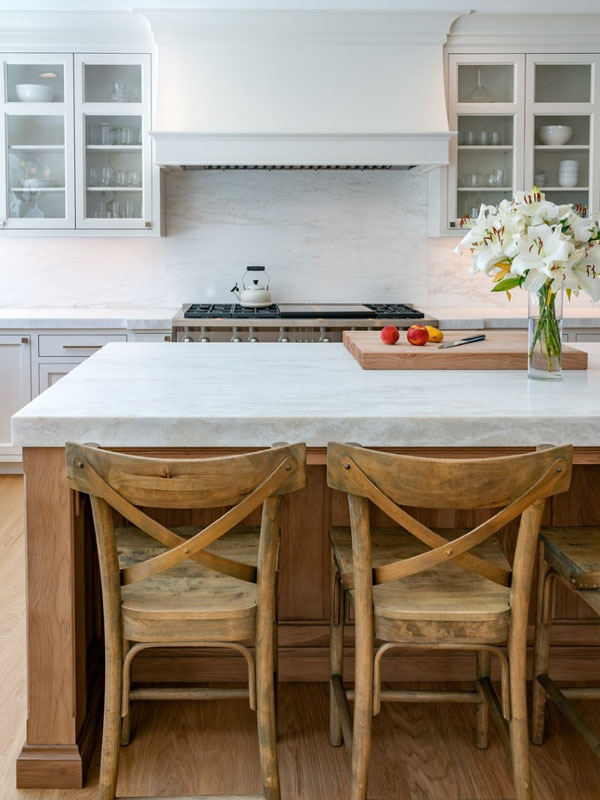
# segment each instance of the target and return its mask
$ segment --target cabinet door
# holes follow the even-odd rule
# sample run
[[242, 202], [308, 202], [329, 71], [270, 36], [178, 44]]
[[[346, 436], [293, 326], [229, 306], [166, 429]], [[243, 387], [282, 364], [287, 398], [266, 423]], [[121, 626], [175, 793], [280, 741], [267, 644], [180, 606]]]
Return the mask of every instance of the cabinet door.
[[504, 54], [485, 55], [449, 55], [449, 121], [451, 129], [458, 131], [458, 138], [451, 143], [450, 165], [448, 169], [448, 229], [458, 227], [461, 217], [478, 215], [481, 204], [498, 204], [502, 199], [511, 198], [516, 188], [522, 188], [523, 171], [525, 56]]
[[525, 175], [526, 187], [537, 185], [546, 195], [547, 199], [558, 204], [570, 203], [581, 207], [582, 213], [598, 210], [600, 199], [597, 157], [600, 144], [600, 128], [596, 117], [600, 109], [600, 57], [588, 54], [532, 54], [527, 56], [527, 78]]
[[74, 360], [73, 358], [70, 362], [56, 363], [43, 363], [38, 365], [39, 375], [39, 387], [40, 393], [52, 386], [85, 359]]
[[0, 132], [2, 200], [0, 214], [5, 227], [22, 229], [73, 228], [75, 223], [74, 180], [73, 92], [73, 56], [55, 54], [7, 54], [2, 57], [2, 116]]
[[0, 394], [0, 457], [4, 455], [16, 455], [20, 454], [20, 448], [11, 445], [11, 416], [31, 400], [30, 341], [28, 336], [1, 334], [0, 339], [0, 380], [2, 387]]
[[152, 227], [152, 183], [150, 126], [151, 120], [150, 55], [75, 55], [76, 168], [77, 178], [77, 227], [89, 229], [135, 229]]

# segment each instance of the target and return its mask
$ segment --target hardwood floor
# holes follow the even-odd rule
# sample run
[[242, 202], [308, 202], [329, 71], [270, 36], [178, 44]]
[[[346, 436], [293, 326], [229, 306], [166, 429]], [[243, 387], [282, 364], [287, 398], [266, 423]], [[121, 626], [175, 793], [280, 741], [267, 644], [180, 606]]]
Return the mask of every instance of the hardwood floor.
[[[123, 748], [118, 793], [127, 796], [259, 793], [260, 785], [255, 717], [244, 701], [133, 703], [134, 738], [129, 748]], [[509, 764], [495, 735], [487, 752], [475, 748], [475, 707], [452, 705], [383, 704], [381, 715], [375, 719], [370, 795], [375, 800], [490, 800], [512, 796]], [[0, 476], [0, 800], [95, 800], [98, 765], [97, 753], [84, 790], [18, 790], [14, 788], [15, 760], [25, 738], [24, 537], [22, 507], [22, 479], [17, 476]], [[347, 768], [343, 748], [332, 749], [328, 742], [328, 703], [326, 687], [320, 684], [282, 684], [280, 694], [280, 729], [279, 748], [283, 800], [346, 800], [348, 793]], [[587, 749], [578, 735], [552, 710], [546, 745], [532, 748], [535, 800], [597, 800], [600, 796], [600, 761]], [[600, 703], [587, 703], [586, 715], [591, 724], [600, 725]]]

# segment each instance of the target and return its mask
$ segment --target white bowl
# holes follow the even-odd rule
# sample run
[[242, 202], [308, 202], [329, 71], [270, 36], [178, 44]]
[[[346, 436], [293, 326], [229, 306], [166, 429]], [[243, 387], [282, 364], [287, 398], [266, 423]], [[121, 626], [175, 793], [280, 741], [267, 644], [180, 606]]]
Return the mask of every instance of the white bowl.
[[574, 130], [569, 126], [557, 125], [548, 125], [539, 127], [537, 130], [538, 137], [542, 144], [558, 146], [566, 144], [571, 138]]
[[577, 186], [578, 182], [578, 175], [560, 175], [558, 179], [559, 186], [565, 188], [573, 188]]
[[572, 170], [578, 170], [579, 164], [577, 160], [561, 160], [559, 163], [559, 169]]
[[51, 102], [54, 97], [54, 90], [52, 87], [42, 84], [19, 84], [15, 86], [16, 95], [19, 101], [24, 102]]

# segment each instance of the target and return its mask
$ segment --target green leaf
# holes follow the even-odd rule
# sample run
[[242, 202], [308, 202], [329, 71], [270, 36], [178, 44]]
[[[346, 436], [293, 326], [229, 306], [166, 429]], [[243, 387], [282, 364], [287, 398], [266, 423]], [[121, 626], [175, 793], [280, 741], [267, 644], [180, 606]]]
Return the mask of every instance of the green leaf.
[[518, 287], [520, 285], [521, 279], [520, 277], [513, 277], [509, 278], [506, 278], [500, 281], [493, 287], [492, 292], [498, 292], [507, 291], [514, 288]]

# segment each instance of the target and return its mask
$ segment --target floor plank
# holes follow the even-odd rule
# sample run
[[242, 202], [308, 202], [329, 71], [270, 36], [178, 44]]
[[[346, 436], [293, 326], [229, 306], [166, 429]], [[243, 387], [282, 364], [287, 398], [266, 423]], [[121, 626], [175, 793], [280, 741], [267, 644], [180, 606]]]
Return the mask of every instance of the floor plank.
[[[243, 700], [230, 701], [135, 703], [132, 710], [134, 737], [130, 747], [123, 749], [118, 794], [129, 797], [215, 795], [257, 795], [261, 789], [254, 715]], [[379, 800], [493, 800], [513, 797], [510, 769], [497, 737], [492, 735], [488, 751], [478, 751], [474, 743], [475, 707], [451, 705], [384, 704], [380, 715], [375, 718], [370, 797]], [[0, 475], [0, 800], [95, 800], [97, 792], [98, 752], [94, 758], [86, 787], [79, 791], [14, 789], [14, 763], [25, 737], [25, 664], [24, 537], [21, 477]], [[317, 684], [283, 684], [280, 693], [280, 760], [282, 780], [282, 800], [347, 800], [348, 794], [347, 760], [342, 748], [330, 748], [327, 735], [328, 701], [326, 686]], [[600, 763], [552, 708], [546, 745], [532, 748], [535, 800], [599, 800]], [[600, 728], [600, 703], [580, 703], [590, 724]]]

